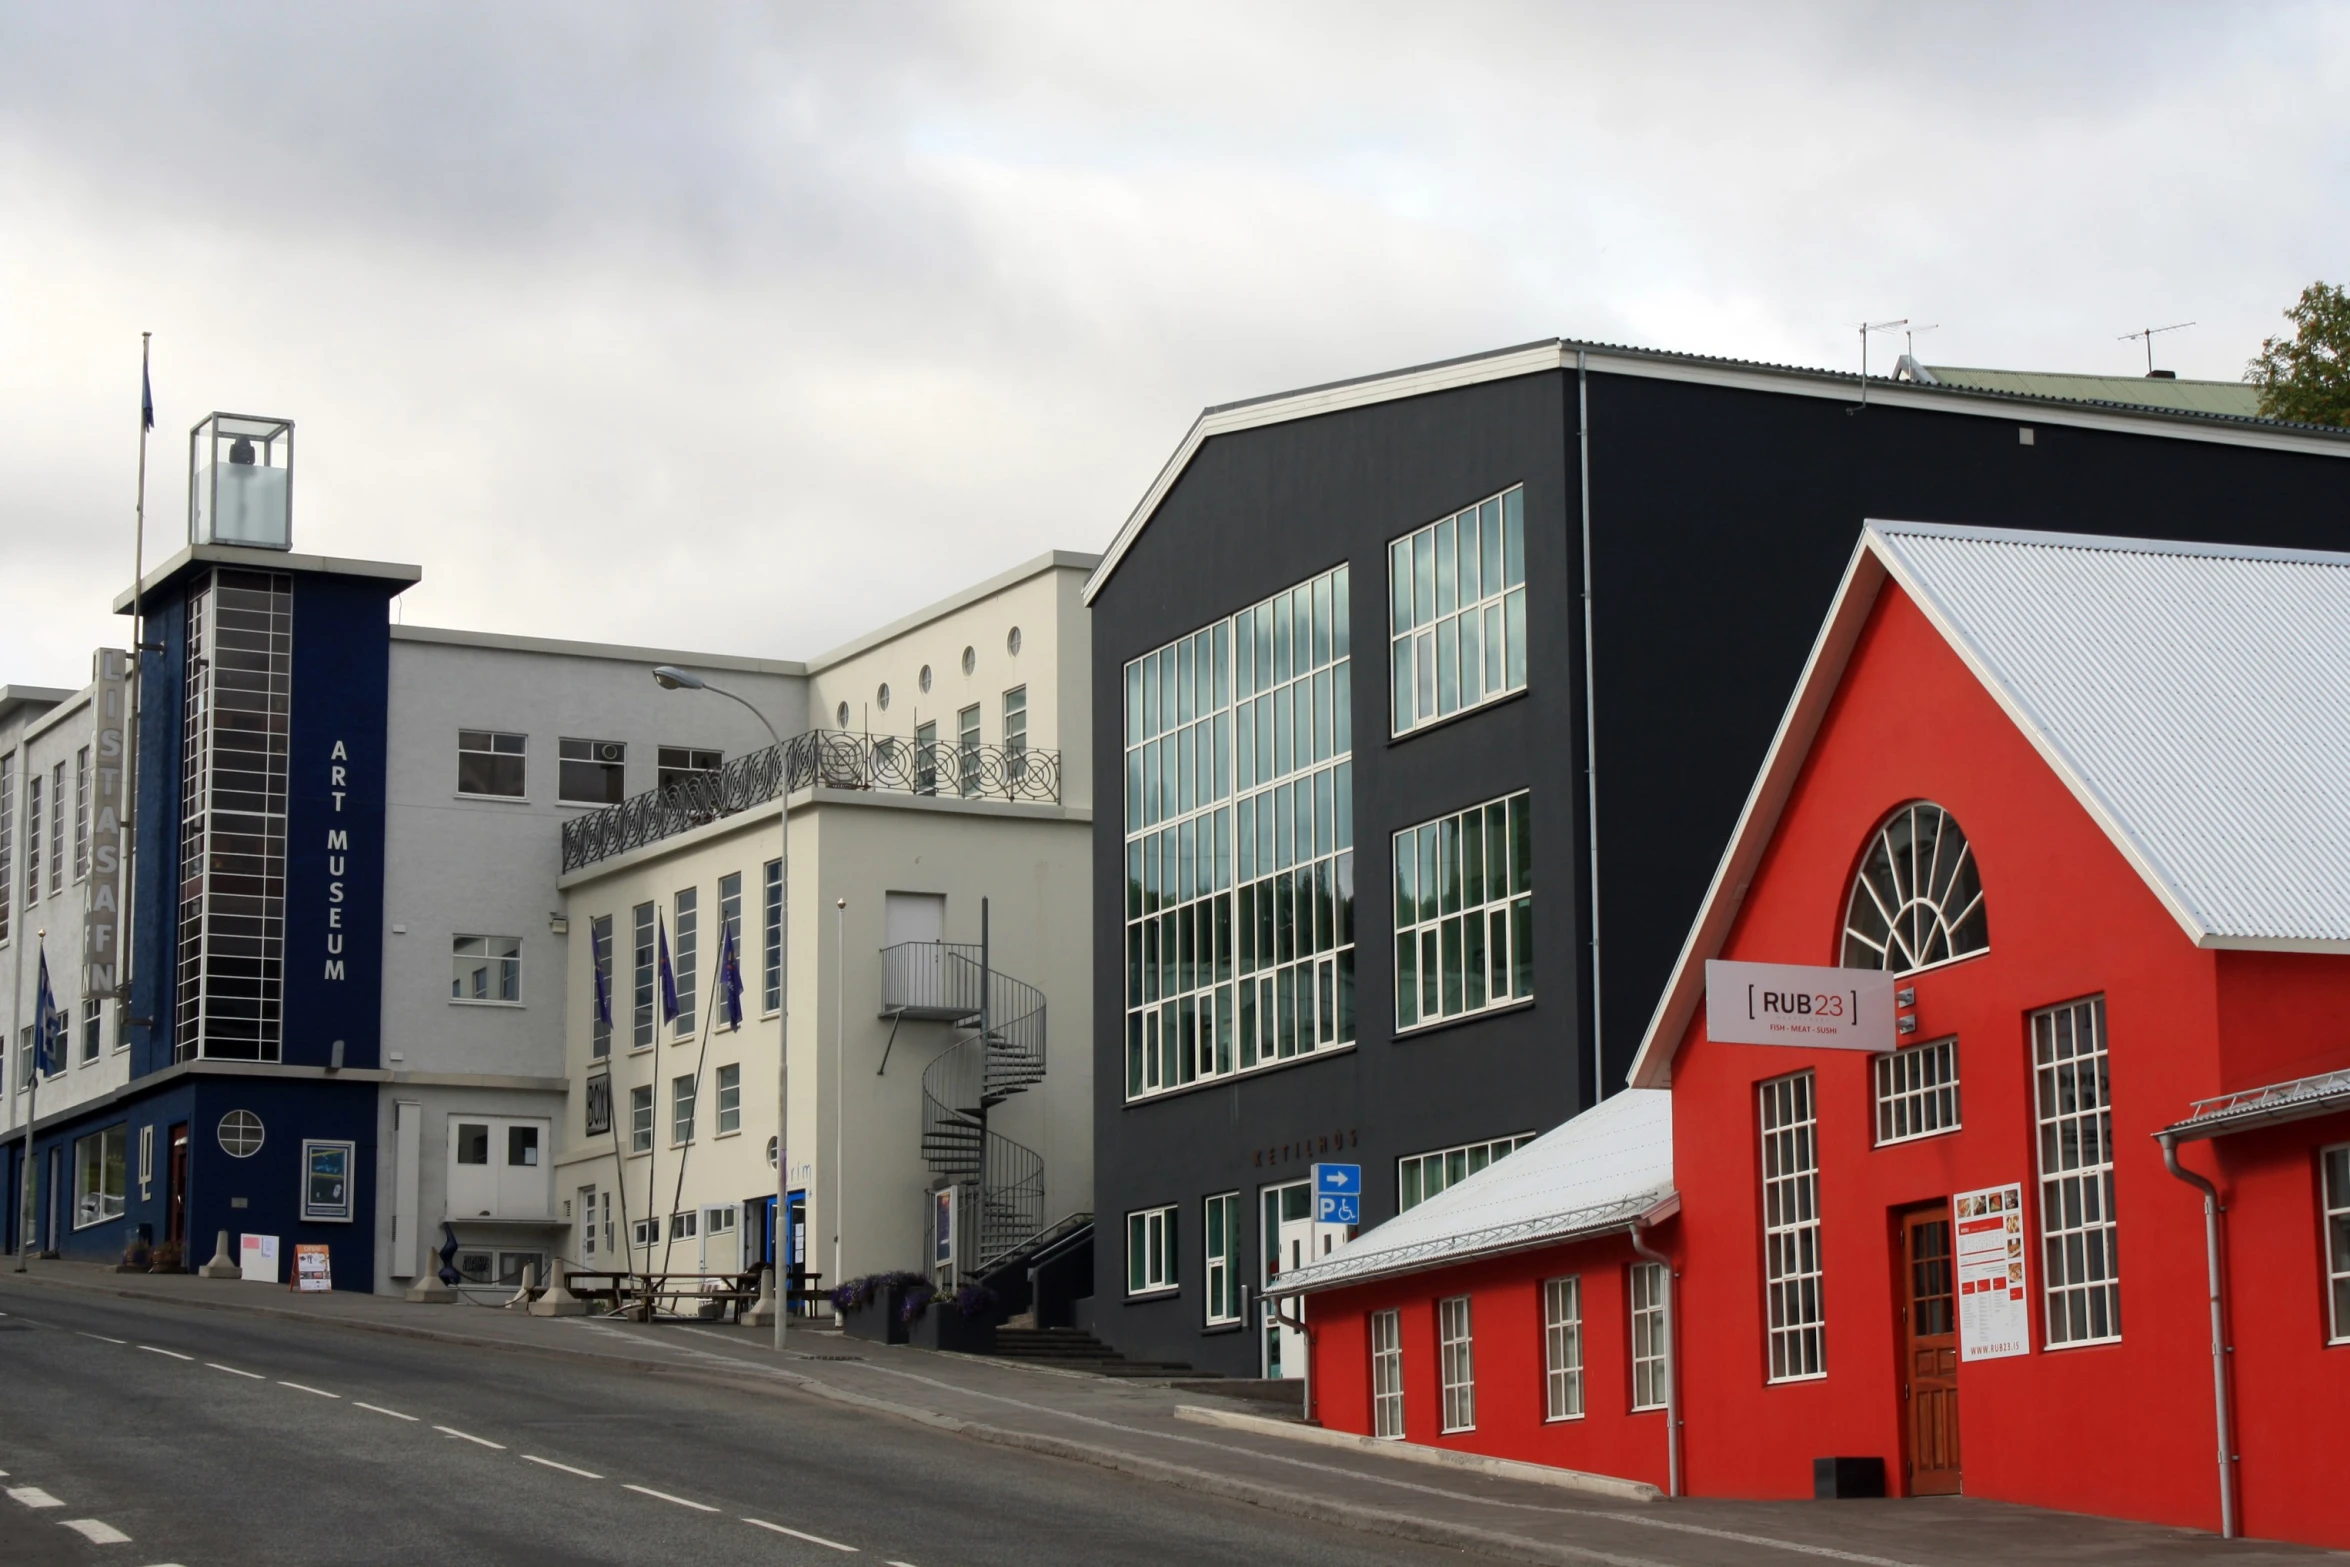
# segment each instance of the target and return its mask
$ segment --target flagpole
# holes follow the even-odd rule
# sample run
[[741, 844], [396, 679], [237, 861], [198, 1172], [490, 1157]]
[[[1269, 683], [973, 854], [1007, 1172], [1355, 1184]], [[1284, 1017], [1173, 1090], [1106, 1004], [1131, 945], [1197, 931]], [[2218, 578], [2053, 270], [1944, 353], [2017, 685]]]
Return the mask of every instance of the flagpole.
[[19, 1242], [15, 1272], [27, 1272], [32, 1227], [37, 1210], [33, 1189], [34, 1151], [34, 1128], [37, 1117], [37, 1089], [47, 1051], [49, 992], [46, 981], [45, 928], [37, 931], [40, 981], [36, 1000], [32, 1066], [28, 1087], [24, 1143]]
[[154, 425], [150, 373], [150, 332], [142, 332], [142, 387], [134, 545], [134, 572], [131, 610], [133, 643], [127, 703], [123, 790], [123, 894], [116, 948], [118, 969], [115, 993], [117, 1040], [125, 1043], [130, 1025], [131, 988], [136, 926], [137, 873], [138, 765], [143, 661], [148, 650], [143, 615], [143, 552], [148, 436]]
[[[633, 1239], [625, 1181], [625, 1159], [619, 1131], [620, 1106], [615, 1059], [608, 1054], [606, 1061], [608, 1132], [611, 1136], [615, 1170], [613, 1184], [619, 1193], [624, 1251], [619, 1283], [624, 1288], [633, 1270]], [[616, 1011], [612, 996], [616, 965], [617, 929], [602, 955], [595, 954], [597, 941], [592, 920], [590, 926], [592, 970], [602, 990], [600, 1001], [608, 1041], [617, 1034]], [[588, 1215], [592, 1235], [595, 1215]], [[633, 1044], [633, 996], [632, 992], [632, 1040]]]

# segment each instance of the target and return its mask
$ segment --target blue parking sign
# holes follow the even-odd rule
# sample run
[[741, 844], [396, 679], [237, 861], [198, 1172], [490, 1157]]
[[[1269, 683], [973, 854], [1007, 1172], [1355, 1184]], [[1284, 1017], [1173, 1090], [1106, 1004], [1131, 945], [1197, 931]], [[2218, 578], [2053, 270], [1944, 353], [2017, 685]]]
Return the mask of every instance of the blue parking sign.
[[1362, 1186], [1361, 1166], [1357, 1164], [1316, 1163], [1311, 1169], [1314, 1198], [1314, 1218], [1317, 1223], [1357, 1225], [1361, 1222], [1360, 1209]]

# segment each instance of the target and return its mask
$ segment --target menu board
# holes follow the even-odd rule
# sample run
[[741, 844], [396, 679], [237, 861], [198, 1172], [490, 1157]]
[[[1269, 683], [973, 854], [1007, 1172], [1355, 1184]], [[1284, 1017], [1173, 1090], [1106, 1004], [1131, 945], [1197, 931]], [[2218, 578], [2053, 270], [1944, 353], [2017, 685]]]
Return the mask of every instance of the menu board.
[[2018, 1183], [1956, 1195], [1953, 1202], [1961, 1360], [1972, 1361], [2027, 1354], [2031, 1346], [2023, 1219], [2023, 1191]]
[[295, 1248], [295, 1276], [292, 1287], [301, 1292], [323, 1292], [332, 1290], [330, 1251], [326, 1245], [298, 1244]]

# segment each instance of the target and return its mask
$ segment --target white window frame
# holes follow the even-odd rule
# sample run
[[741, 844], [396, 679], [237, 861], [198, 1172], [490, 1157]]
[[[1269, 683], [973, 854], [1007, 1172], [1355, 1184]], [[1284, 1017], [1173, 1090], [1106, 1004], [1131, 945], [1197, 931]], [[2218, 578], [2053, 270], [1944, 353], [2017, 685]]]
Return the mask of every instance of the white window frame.
[[696, 990], [699, 942], [699, 886], [677, 890], [672, 901], [672, 918], [669, 931], [672, 967], [678, 1005], [672, 1033], [679, 1040], [692, 1039], [699, 1021]]
[[1399, 1035], [1531, 1001], [1531, 792], [1523, 790], [1396, 831], [1390, 843], [1395, 931], [1395, 1029]]
[[652, 1049], [658, 1038], [657, 956], [657, 903], [649, 901], [632, 906], [632, 983], [630, 1009], [630, 1052]]
[[1534, 1140], [1538, 1133], [1526, 1133], [1400, 1157], [1397, 1162], [1397, 1212], [1407, 1211]]
[[1819, 1206], [1819, 1173], [1815, 1074], [1807, 1070], [1757, 1084], [1766, 1301], [1767, 1381], [1777, 1383], [1820, 1379], [1826, 1375], [1824, 1341], [1824, 1285]]
[[[450, 1005], [516, 1008], [523, 1006], [523, 937], [484, 933], [452, 933], [452, 986]], [[478, 964], [472, 973], [497, 975], [499, 991], [511, 987], [512, 995], [474, 996], [460, 993], [467, 979], [460, 966], [472, 962]], [[469, 953], [465, 950], [466, 943], [479, 943], [479, 950]]]
[[633, 1155], [648, 1155], [654, 1150], [655, 1118], [654, 1089], [652, 1085], [641, 1085], [629, 1088], [629, 1152]]
[[1472, 1300], [1466, 1294], [1438, 1299], [1436, 1306], [1441, 1393], [1441, 1432], [1448, 1435], [1476, 1430]]
[[739, 1134], [741, 1122], [741, 1065], [729, 1063], [716, 1069], [716, 1136], [723, 1137]]
[[26, 787], [25, 834], [25, 904], [28, 911], [38, 906], [41, 896], [43, 776], [40, 767], [31, 764], [28, 756]]
[[[528, 800], [527, 734], [489, 729], [462, 729], [458, 731], [459, 774], [455, 793], [460, 797], [469, 799]], [[494, 761], [512, 756], [521, 770], [520, 787], [511, 791], [468, 789], [464, 787], [464, 758], [468, 756], [487, 756]], [[510, 747], [502, 742], [513, 742]]]
[[1210, 1327], [1239, 1325], [1243, 1322], [1241, 1272], [1241, 1195], [1235, 1191], [1208, 1196], [1203, 1203], [1203, 1233], [1205, 1301], [1204, 1322]]
[[652, 1218], [639, 1218], [630, 1221], [632, 1248], [644, 1248], [648, 1250], [659, 1243], [660, 1220]]
[[74, 771], [73, 879], [77, 882], [86, 880], [90, 869], [91, 845], [89, 793], [91, 748], [83, 745], [75, 752]]
[[1631, 1409], [1636, 1412], [1664, 1410], [1669, 1406], [1670, 1313], [1669, 1308], [1670, 1281], [1664, 1264], [1643, 1261], [1633, 1264], [1627, 1271], [1628, 1324], [1630, 1333]]
[[1379, 1440], [1405, 1440], [1405, 1394], [1403, 1376], [1399, 1309], [1391, 1308], [1367, 1314], [1367, 1339], [1369, 1344], [1373, 1422], [1373, 1436]]
[[2350, 1344], [2350, 1143], [2321, 1150], [2321, 1255], [2329, 1282], [2329, 1344]]
[[[595, 915], [587, 922], [590, 945], [590, 989], [591, 1061], [607, 1061], [612, 1053], [613, 1036], [617, 1030], [619, 1005], [616, 989], [615, 958], [615, 920], [612, 914]], [[597, 1015], [596, 991], [600, 980], [609, 1017]]]
[[[104, 1127], [75, 1138], [71, 1150], [74, 1201], [71, 1212], [71, 1228], [78, 1231], [122, 1218], [127, 1209], [128, 1163], [128, 1122]], [[95, 1155], [97, 1182], [93, 1188], [86, 1149]], [[106, 1183], [110, 1171], [115, 1181], [115, 1189], [108, 1191]]]
[[1177, 1272], [1177, 1206], [1172, 1205], [1129, 1212], [1127, 1216], [1127, 1296], [1134, 1297], [1174, 1293], [1179, 1287]]
[[1350, 568], [1342, 563], [1127, 662], [1124, 672], [1124, 737], [1126, 1098], [1136, 1100], [1349, 1047], [1357, 1040]]
[[1028, 726], [1027, 687], [1023, 684], [1007, 689], [1002, 696], [1003, 748], [1008, 775], [1015, 780], [1026, 778], [1027, 770]]
[[1583, 1315], [1580, 1274], [1544, 1280], [1543, 1285], [1546, 1423], [1583, 1419], [1585, 1412]]
[[4, 945], [11, 939], [14, 911], [14, 887], [17, 766], [17, 754], [13, 751], [0, 754], [0, 945]]
[[81, 1006], [81, 1038], [78, 1056], [79, 1064], [92, 1064], [99, 1060], [103, 1052], [103, 1004], [100, 997], [90, 996], [83, 999]]
[[1957, 1036], [1951, 1035], [1875, 1056], [1872, 1063], [1875, 1146], [1886, 1146], [1955, 1132], [1962, 1128]]
[[676, 1074], [672, 1079], [671, 1120], [671, 1147], [682, 1147], [694, 1141], [698, 1111], [698, 1081], [695, 1073]]
[[[2109, 1060], [2104, 997], [2099, 994], [2035, 1011], [2028, 1020], [2033, 1054], [2033, 1098], [2040, 1191], [2045, 1348], [2052, 1350], [2120, 1341], [2122, 1334], [2117, 1256]], [[2090, 1033], [2089, 1047], [2079, 1047], [2083, 1028]]]
[[781, 1010], [783, 978], [784, 862], [779, 858], [764, 862], [762, 881], [763, 901], [763, 933], [762, 1016], [774, 1016]]
[[[602, 807], [617, 803], [626, 798], [626, 742], [572, 737], [558, 737], [557, 803]], [[565, 769], [573, 765], [594, 768], [600, 783], [616, 775], [621, 780], [617, 798], [607, 798], [603, 793], [593, 797], [573, 794], [567, 786]], [[575, 747], [585, 754], [573, 754]]]
[[[1392, 737], [1401, 738], [1489, 705], [1525, 689], [1528, 683], [1527, 606], [1523, 485], [1518, 484], [1388, 542], [1390, 683], [1389, 710]], [[1477, 564], [1479, 593], [1464, 603], [1460, 597], [1463, 558]], [[1464, 558], [1459, 536], [1464, 524], [1477, 529], [1477, 543]], [[1470, 686], [1468, 658], [1474, 656], [1476, 695], [1464, 702], [1460, 692]], [[1498, 569], [1499, 582], [1486, 581]]]

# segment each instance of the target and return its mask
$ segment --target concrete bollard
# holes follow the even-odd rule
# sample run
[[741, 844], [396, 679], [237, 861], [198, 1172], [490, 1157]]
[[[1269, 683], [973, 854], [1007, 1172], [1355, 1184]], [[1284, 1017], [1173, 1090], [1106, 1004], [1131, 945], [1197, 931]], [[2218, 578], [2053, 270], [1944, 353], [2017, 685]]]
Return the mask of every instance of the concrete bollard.
[[531, 1303], [528, 1308], [529, 1314], [542, 1317], [561, 1317], [586, 1315], [589, 1309], [586, 1303], [571, 1294], [567, 1287], [565, 1266], [559, 1259], [551, 1265], [551, 1285], [537, 1301]]
[[779, 1306], [776, 1291], [776, 1277], [774, 1267], [762, 1268], [760, 1275], [760, 1290], [758, 1298], [747, 1310], [742, 1319], [744, 1325], [754, 1327], [770, 1327], [774, 1324]]
[[206, 1278], [242, 1278], [241, 1264], [230, 1248], [229, 1233], [224, 1229], [217, 1232], [216, 1249], [215, 1255], [198, 1270], [200, 1276]]

